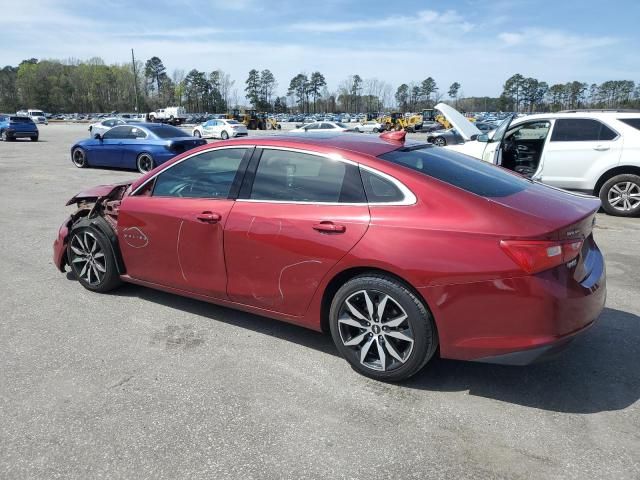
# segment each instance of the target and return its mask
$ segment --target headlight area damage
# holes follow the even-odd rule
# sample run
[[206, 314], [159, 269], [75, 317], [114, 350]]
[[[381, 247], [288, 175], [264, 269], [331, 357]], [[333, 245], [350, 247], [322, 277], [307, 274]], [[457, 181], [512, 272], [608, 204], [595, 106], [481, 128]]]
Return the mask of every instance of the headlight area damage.
[[63, 272], [68, 264], [67, 253], [67, 246], [69, 234], [73, 226], [90, 226], [100, 230], [109, 240], [114, 256], [117, 260], [119, 273], [124, 274], [124, 266], [120, 259], [117, 237], [117, 220], [121, 201], [133, 182], [124, 182], [116, 184], [97, 186], [79, 193], [70, 199], [66, 205], [77, 205], [77, 209], [68, 217], [61, 226], [53, 246], [54, 263], [59, 270]]

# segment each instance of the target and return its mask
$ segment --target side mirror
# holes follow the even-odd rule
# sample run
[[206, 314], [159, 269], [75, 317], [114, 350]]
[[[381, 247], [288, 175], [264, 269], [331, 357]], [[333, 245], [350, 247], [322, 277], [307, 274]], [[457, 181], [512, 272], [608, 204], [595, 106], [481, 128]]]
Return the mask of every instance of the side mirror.
[[99, 133], [97, 133], [94, 135], [94, 139], [102, 141], [103, 139], [102, 135]]
[[481, 134], [476, 137], [476, 141], [486, 143], [490, 142], [489, 141], [489, 136], [486, 134]]

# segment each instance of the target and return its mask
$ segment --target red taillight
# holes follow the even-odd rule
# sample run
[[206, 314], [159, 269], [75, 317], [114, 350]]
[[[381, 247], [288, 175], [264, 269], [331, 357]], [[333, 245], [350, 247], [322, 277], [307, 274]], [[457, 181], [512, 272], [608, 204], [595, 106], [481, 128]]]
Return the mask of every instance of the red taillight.
[[583, 240], [574, 240], [566, 242], [522, 240], [501, 240], [500, 245], [507, 255], [519, 266], [527, 273], [535, 273], [549, 269], [571, 261], [578, 256], [583, 244]]

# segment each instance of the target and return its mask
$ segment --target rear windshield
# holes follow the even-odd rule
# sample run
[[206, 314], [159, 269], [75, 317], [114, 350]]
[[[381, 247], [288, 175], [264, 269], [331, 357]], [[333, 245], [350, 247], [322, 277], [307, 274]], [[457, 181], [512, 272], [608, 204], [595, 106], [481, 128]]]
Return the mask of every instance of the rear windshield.
[[428, 146], [405, 148], [382, 154], [379, 158], [398, 164], [470, 192], [485, 197], [504, 197], [520, 192], [530, 186], [530, 181], [510, 173], [501, 168], [473, 158], [438, 147]]
[[10, 117], [10, 122], [13, 123], [33, 123], [33, 121], [31, 118], [27, 117], [23, 117], [13, 116], [14, 117]]
[[154, 134], [160, 138], [165, 139], [180, 137], [190, 137], [190, 135], [182, 130], [178, 128], [172, 126], [166, 125], [159, 125], [157, 126], [152, 126], [148, 127]]
[[640, 118], [625, 118], [624, 119], [620, 119], [618, 120], [636, 129], [640, 130]]

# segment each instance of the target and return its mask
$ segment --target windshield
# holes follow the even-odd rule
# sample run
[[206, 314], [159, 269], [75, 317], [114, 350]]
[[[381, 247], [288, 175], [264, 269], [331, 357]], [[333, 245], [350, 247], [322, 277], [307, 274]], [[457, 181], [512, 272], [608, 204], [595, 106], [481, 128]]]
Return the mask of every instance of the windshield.
[[33, 116], [44, 116], [44, 113], [41, 111], [32, 111], [30, 114]]
[[191, 135], [178, 128], [172, 126], [166, 125], [160, 125], [156, 126], [151, 126], [147, 128], [158, 137], [162, 139], [166, 139], [180, 137], [190, 137]]
[[483, 197], [505, 197], [519, 192], [529, 187], [530, 182], [499, 167], [458, 153], [437, 147], [427, 146], [429, 147], [407, 148], [399, 149], [379, 156], [379, 158], [398, 164]]

